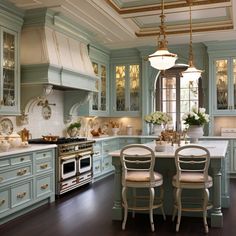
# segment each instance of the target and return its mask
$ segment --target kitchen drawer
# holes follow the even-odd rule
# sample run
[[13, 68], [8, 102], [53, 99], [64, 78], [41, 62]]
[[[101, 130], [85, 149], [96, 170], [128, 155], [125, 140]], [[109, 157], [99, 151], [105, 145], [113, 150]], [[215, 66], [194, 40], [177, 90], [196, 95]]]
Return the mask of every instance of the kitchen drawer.
[[3, 168], [10, 166], [10, 159], [9, 158], [7, 159], [1, 159], [0, 157], [0, 168], [5, 167]]
[[93, 144], [93, 150], [100, 150], [101, 148], [101, 142], [97, 142]]
[[53, 154], [52, 150], [48, 150], [46, 151], [37, 152], [36, 155], [36, 160], [40, 160], [44, 159], [53, 158]]
[[93, 159], [94, 161], [97, 160], [101, 159], [101, 153], [100, 152], [96, 152], [95, 154], [94, 152]]
[[11, 197], [12, 207], [16, 207], [31, 201], [33, 196], [32, 195], [32, 180], [28, 182], [12, 188], [11, 191]]
[[94, 160], [102, 158], [101, 157], [101, 152], [102, 150], [101, 143], [95, 143], [93, 146], [93, 154], [94, 152], [93, 157]]
[[9, 202], [9, 190], [5, 190], [1, 191], [0, 189], [0, 213], [2, 213], [10, 209]]
[[51, 158], [45, 158], [41, 159], [39, 162], [39, 159], [36, 163], [36, 173], [39, 173], [44, 172], [50, 170], [52, 170], [53, 166], [53, 159]]
[[40, 178], [37, 178], [36, 181], [36, 197], [38, 198], [48, 194], [49, 193], [53, 192], [53, 176], [51, 175], [47, 176], [44, 176]]
[[11, 169], [3, 172], [2, 170], [0, 173], [0, 184], [11, 181], [15, 180], [19, 180], [19, 179], [27, 176], [31, 176], [32, 174], [32, 166], [31, 164], [29, 165], [20, 167], [20, 168], [15, 169]]
[[95, 177], [101, 173], [102, 171], [102, 167], [101, 160], [97, 160], [99, 161], [94, 161], [93, 164], [93, 173], [94, 177]]
[[113, 168], [112, 163], [112, 158], [109, 156], [103, 159], [103, 171], [107, 171], [112, 170], [112, 166]]
[[25, 163], [32, 162], [32, 154], [24, 154], [26, 155], [16, 156], [18, 157], [13, 157], [10, 159], [11, 165], [16, 165]]

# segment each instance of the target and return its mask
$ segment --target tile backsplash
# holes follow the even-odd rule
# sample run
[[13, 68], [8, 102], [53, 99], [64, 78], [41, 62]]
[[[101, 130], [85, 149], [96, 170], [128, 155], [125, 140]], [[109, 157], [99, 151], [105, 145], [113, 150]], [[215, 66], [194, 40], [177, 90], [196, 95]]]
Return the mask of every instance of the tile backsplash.
[[234, 116], [229, 116], [225, 117], [221, 116], [223, 117], [215, 117], [214, 122], [214, 135], [221, 135], [221, 128], [236, 128], [236, 117]]
[[[66, 128], [70, 125], [64, 123], [63, 101], [63, 91], [57, 90], [53, 90], [52, 94], [47, 97], [49, 103], [54, 105], [50, 105], [51, 111], [52, 111], [50, 119], [44, 119], [42, 113], [42, 106], [38, 106], [36, 103], [29, 111], [28, 118], [28, 124], [21, 125], [19, 117], [11, 116], [2, 116], [1, 119], [5, 118], [9, 118], [13, 124], [14, 132], [18, 132], [25, 128], [29, 130], [33, 138], [38, 138], [44, 135], [50, 135], [67, 136]], [[125, 117], [121, 118], [107, 117], [106, 118], [100, 117], [73, 117], [73, 122], [79, 119], [82, 121], [82, 125], [80, 135], [83, 136], [91, 136], [90, 129], [95, 129], [107, 127], [107, 134], [112, 136], [112, 127], [111, 123], [116, 122], [119, 126], [119, 130], [118, 134], [127, 134], [127, 126], [132, 126], [132, 134], [141, 134], [141, 118], [131, 118]]]

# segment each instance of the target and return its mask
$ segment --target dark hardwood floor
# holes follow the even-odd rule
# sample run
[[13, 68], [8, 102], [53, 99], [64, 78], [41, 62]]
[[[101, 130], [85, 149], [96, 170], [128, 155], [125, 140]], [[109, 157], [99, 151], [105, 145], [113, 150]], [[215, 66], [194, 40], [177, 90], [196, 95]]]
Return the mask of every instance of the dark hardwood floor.
[[[195, 236], [204, 235], [204, 230], [202, 218], [189, 218], [183, 217], [182, 220], [179, 233], [175, 233], [175, 225], [168, 216], [164, 222], [161, 216], [155, 216], [155, 223], [156, 231], [151, 233], [148, 215], [141, 214], [137, 214], [134, 220], [130, 216], [128, 219], [125, 232], [121, 230], [121, 221], [111, 221], [111, 213], [113, 197], [113, 175], [103, 180], [68, 193], [57, 199], [55, 203], [51, 204], [45, 205], [31, 212], [12, 221], [0, 226], [0, 235], [3, 236], [86, 236], [135, 236], [140, 235], [144, 236], [155, 235], [163, 236], [174, 235]], [[224, 228], [209, 228], [209, 236], [236, 236], [236, 179], [230, 181], [231, 205], [229, 209], [223, 209], [224, 217]]]

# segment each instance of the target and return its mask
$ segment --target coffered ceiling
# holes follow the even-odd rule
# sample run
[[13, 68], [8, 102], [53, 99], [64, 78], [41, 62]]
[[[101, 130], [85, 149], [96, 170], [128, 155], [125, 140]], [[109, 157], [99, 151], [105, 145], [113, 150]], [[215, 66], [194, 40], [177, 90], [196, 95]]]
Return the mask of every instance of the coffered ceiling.
[[[123, 48], [138, 46], [156, 45], [159, 32], [161, 5], [161, 0], [7, 0], [23, 10], [34, 8], [48, 7], [57, 13], [64, 15], [77, 23], [84, 29], [91, 33], [92, 37], [101, 44], [110, 49]], [[193, 42], [203, 42], [219, 40], [229, 40], [236, 39], [236, 0], [193, 0], [192, 13]], [[189, 7], [186, 0], [165, 0], [164, 3], [165, 6], [164, 13], [166, 15], [165, 22], [167, 34], [167, 39], [169, 44], [180, 44], [189, 42]]]

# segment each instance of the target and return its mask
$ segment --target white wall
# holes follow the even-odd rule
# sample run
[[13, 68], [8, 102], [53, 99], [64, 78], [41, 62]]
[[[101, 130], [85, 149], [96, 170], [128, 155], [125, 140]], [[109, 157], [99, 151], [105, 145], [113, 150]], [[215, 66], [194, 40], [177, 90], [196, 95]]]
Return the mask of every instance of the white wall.
[[47, 135], [51, 134], [53, 135], [64, 136], [65, 134], [65, 129], [66, 125], [64, 124], [63, 117], [63, 92], [58, 90], [53, 90], [52, 94], [49, 95], [48, 98], [49, 103], [53, 103], [57, 104], [54, 106], [50, 106], [52, 110], [52, 114], [50, 119], [46, 120], [43, 118], [42, 113], [42, 106], [38, 106], [36, 105], [30, 109], [29, 114], [29, 121], [27, 125], [21, 125], [18, 118], [16, 117], [5, 117], [3, 118], [8, 118], [12, 121], [15, 133], [23, 129], [24, 128], [28, 129], [32, 135], [32, 138], [38, 138], [42, 136], [43, 135]]
[[[32, 135], [32, 138], [39, 138], [43, 135], [57, 135], [61, 137], [68, 136], [66, 129], [69, 124], [64, 124], [63, 99], [63, 91], [53, 90], [52, 94], [49, 95], [48, 98], [49, 103], [54, 103], [57, 105], [51, 105], [52, 114], [50, 119], [45, 120], [42, 115], [42, 106], [35, 105], [30, 109], [28, 118], [29, 116], [28, 124], [24, 125], [20, 124], [19, 117], [0, 117], [3, 118], [8, 118], [13, 122], [14, 132], [18, 132], [25, 128], [29, 130]], [[76, 121], [81, 118], [83, 127], [81, 127], [81, 131], [80, 136], [91, 136], [90, 131], [99, 127], [104, 127], [104, 124], [108, 124], [108, 135], [112, 135], [110, 121], [114, 121], [119, 123], [120, 129], [119, 134], [126, 134], [126, 126], [130, 124], [133, 128], [133, 134], [142, 134], [141, 127], [141, 118], [130, 118], [126, 117], [120, 118], [112, 118], [108, 117], [104, 118], [78, 117], [73, 117], [73, 121]], [[92, 119], [92, 125], [88, 126], [91, 122]], [[87, 132], [84, 130], [87, 129]]]

